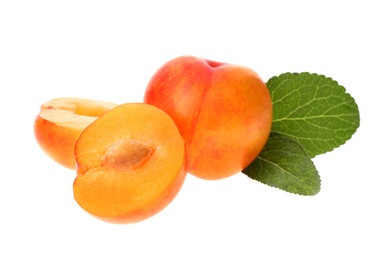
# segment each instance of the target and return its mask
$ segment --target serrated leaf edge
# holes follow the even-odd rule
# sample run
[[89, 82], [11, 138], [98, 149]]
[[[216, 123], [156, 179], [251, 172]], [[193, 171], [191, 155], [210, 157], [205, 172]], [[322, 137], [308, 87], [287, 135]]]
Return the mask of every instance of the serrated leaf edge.
[[[320, 176], [318, 172], [317, 170], [317, 172], [318, 180], [320, 184], [319, 188], [317, 192], [313, 194], [307, 194], [296, 192], [289, 191], [285, 189], [283, 189], [279, 187], [265, 183], [257, 179], [250, 177], [247, 173], [243, 172], [247, 169], [245, 169], [241, 172], [243, 173], [250, 179], [262, 184], [263, 184], [269, 187], [274, 188], [278, 190], [280, 190], [290, 194], [296, 195], [298, 196], [309, 197], [317, 195], [321, 190], [322, 186], [322, 181]], [[315, 166], [314, 162], [311, 160], [313, 165]], [[259, 155], [256, 159], [260, 158]]]
[[[351, 94], [347, 92], [347, 89], [343, 86], [336, 80], [323, 74], [306, 72], [286, 72], [280, 74], [276, 76], [271, 77], [266, 83], [266, 85], [271, 81], [276, 79], [282, 76], [286, 75], [290, 76], [291, 75], [298, 75], [296, 76], [304, 75], [308, 75], [313, 76], [311, 75], [319, 76], [323, 77], [325, 79], [330, 80], [336, 84], [340, 87], [342, 87], [344, 91], [344, 94], [349, 96], [354, 102], [354, 103], [357, 107], [358, 115], [358, 122], [355, 130], [351, 135], [350, 137], [344, 140], [344, 142], [335, 147], [334, 147], [330, 150], [317, 154], [310, 158], [315, 158], [316, 156], [324, 154], [329, 153], [340, 147], [344, 145], [350, 140], [351, 140], [358, 130], [360, 126], [361, 117], [360, 116], [359, 107], [355, 99]], [[287, 137], [299, 139], [296, 136], [290, 135], [286, 133], [278, 132], [271, 132], [274, 134], [279, 134], [283, 135]]]
[[[316, 171], [319, 184], [319, 188], [317, 192], [312, 194], [307, 194], [296, 192], [289, 191], [276, 186], [265, 183], [259, 180], [252, 177], [245, 172], [249, 167], [250, 165], [241, 171], [244, 174], [250, 179], [256, 181], [269, 187], [270, 187], [283, 191], [287, 193], [296, 195], [301, 196], [308, 197], [317, 195], [321, 190], [322, 186], [322, 182], [321, 177], [313, 160], [309, 157], [310, 160]], [[299, 145], [299, 147], [304, 153], [303, 157], [309, 156], [308, 154], [302, 145], [298, 142], [296, 138], [278, 133], [271, 132], [269, 138], [278, 137], [283, 136], [281, 137], [287, 138], [295, 142]], [[266, 161], [272, 163], [272, 162], [265, 159], [260, 156], [265, 151], [263, 150], [257, 157], [254, 161], [258, 159]], [[282, 153], [284, 151], [278, 150]], [[291, 153], [287, 151], [286, 151], [286, 153]], [[297, 156], [301, 156], [303, 155], [299, 155]], [[275, 150], [270, 150], [273, 151]]]

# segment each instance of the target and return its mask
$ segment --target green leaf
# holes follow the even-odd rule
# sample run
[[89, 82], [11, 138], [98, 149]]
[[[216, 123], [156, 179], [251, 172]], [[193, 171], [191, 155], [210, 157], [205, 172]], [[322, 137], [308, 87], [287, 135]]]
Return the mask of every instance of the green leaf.
[[292, 193], [311, 196], [317, 194], [320, 190], [321, 182], [316, 168], [312, 161], [304, 149], [295, 139], [280, 135], [276, 135], [269, 138], [266, 145], [258, 157], [245, 169], [242, 172], [253, 179], [268, 185]]
[[358, 107], [353, 98], [346, 92], [345, 88], [341, 86], [335, 81], [322, 75], [306, 73], [285, 73], [278, 76], [272, 77], [267, 83], [273, 102], [273, 117], [272, 132], [289, 136], [298, 140], [311, 157], [330, 151], [348, 141], [358, 128], [360, 121]]

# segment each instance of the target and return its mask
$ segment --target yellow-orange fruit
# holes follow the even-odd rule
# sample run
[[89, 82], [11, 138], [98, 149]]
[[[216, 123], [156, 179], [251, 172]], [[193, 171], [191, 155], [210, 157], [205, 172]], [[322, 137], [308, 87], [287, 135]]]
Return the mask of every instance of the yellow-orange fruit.
[[191, 174], [204, 179], [222, 179], [238, 173], [249, 165], [258, 155], [263, 148], [269, 136], [272, 122], [272, 102], [268, 88], [256, 72], [244, 66], [222, 63], [191, 56], [180, 56], [164, 64], [152, 77], [147, 86], [144, 98], [144, 102], [155, 106], [165, 111], [173, 118], [186, 142], [188, 161], [188, 169]]
[[163, 209], [175, 198], [183, 184], [186, 174], [185, 143], [174, 122], [165, 112], [151, 105], [139, 103], [127, 103], [116, 107], [96, 120], [83, 131], [75, 146], [75, 155], [78, 167], [77, 176], [73, 185], [74, 196], [78, 204], [87, 212], [105, 221], [116, 223], [133, 223], [149, 218]]
[[74, 147], [76, 142], [83, 130], [97, 118], [116, 106], [114, 103], [98, 101], [89, 99], [79, 98], [65, 97], [53, 99], [43, 104], [40, 109], [39, 113], [36, 117], [34, 123], [34, 134], [38, 144], [54, 161], [70, 169], [76, 169], [76, 163], [74, 155]]

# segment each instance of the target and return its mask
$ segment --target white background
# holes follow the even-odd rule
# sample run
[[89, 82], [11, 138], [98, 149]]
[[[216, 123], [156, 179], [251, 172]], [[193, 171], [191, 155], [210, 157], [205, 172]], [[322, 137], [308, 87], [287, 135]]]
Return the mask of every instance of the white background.
[[[375, 1], [205, 1], [79, 1], [5, 1], [0, 2], [0, 51], [1, 121], [0, 136], [2, 169], [0, 175], [0, 259], [277, 259], [379, 259], [379, 226], [378, 201], [379, 197], [378, 138], [376, 122], [378, 118], [378, 48], [379, 10]], [[76, 173], [56, 164], [41, 151], [33, 136], [33, 122], [41, 104], [53, 98], [69, 96], [90, 98], [119, 103], [130, 102], [141, 102], [146, 84], [157, 68], [168, 60], [184, 54], [248, 66], [258, 72], [264, 80], [285, 72], [313, 72], [326, 75], [338, 81], [355, 98], [361, 112], [361, 126], [354, 136], [343, 146], [314, 160], [322, 180], [322, 191], [314, 197], [304, 197], [286, 193], [251, 180], [242, 174], [220, 181], [205, 181], [189, 176], [177, 198], [161, 213], [146, 221], [131, 225], [113, 225], [92, 218], [77, 205], [72, 194], [72, 184]]]

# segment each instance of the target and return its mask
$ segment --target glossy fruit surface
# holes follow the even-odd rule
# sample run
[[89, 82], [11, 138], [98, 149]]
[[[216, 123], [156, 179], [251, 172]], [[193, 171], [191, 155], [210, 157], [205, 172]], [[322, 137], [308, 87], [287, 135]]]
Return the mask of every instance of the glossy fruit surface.
[[243, 66], [212, 61], [192, 56], [180, 56], [164, 64], [152, 77], [147, 86], [144, 98], [144, 102], [155, 106], [165, 111], [173, 118], [186, 142], [189, 172], [198, 177], [205, 179], [222, 179], [238, 173], [250, 164], [258, 155], [264, 146], [269, 136], [272, 122], [272, 104], [270, 94], [265, 84], [255, 71]]

